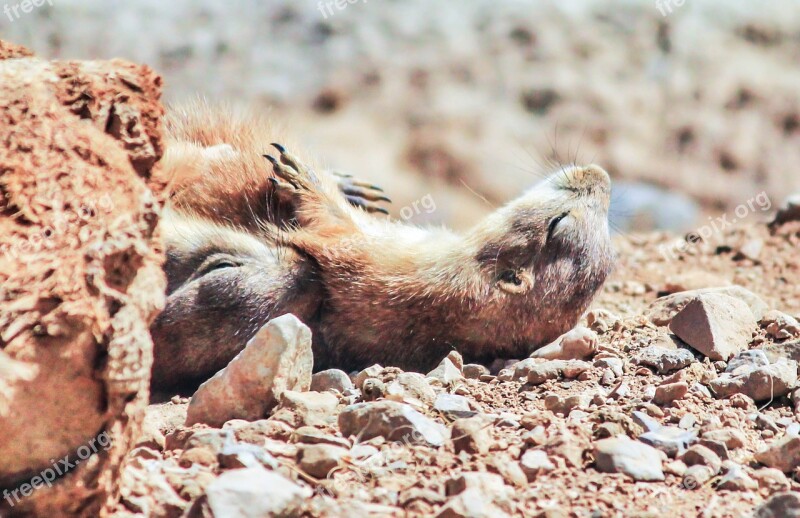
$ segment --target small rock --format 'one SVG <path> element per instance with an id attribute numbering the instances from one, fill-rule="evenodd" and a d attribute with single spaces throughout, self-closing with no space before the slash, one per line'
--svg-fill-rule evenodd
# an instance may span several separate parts
<path id="1" fill-rule="evenodd" d="M 746 439 L 743 433 L 737 429 L 729 428 L 724 428 L 724 429 L 705 431 L 701 438 L 720 442 L 726 445 L 727 449 L 736 449 L 744 447 Z"/>
<path id="2" fill-rule="evenodd" d="M 683 398 L 688 393 L 689 389 L 687 382 L 680 382 L 676 383 L 673 383 L 657 386 L 653 401 L 656 405 L 666 406 L 671 404 L 675 401 Z"/>
<path id="3" fill-rule="evenodd" d="M 784 492 L 780 493 L 776 493 L 765 502 L 756 508 L 753 516 L 756 518 L 800 518 L 800 492 Z"/>
<path id="4" fill-rule="evenodd" d="M 492 495 L 477 489 L 470 489 L 460 493 L 449 499 L 446 505 L 436 514 L 436 518 L 504 518 L 511 516 L 492 502 Z"/>
<path id="5" fill-rule="evenodd" d="M 308 444 L 328 444 L 348 448 L 350 447 L 350 443 L 345 439 L 326 433 L 318 428 L 311 426 L 303 426 L 293 431 L 292 436 L 292 440 L 297 443 Z"/>
<path id="6" fill-rule="evenodd" d="M 727 398 L 737 394 L 742 394 L 757 402 L 767 401 L 787 395 L 797 380 L 797 362 L 781 359 L 776 363 L 763 367 L 746 369 L 739 374 L 725 373 L 708 383 L 716 398 Z"/>
<path id="7" fill-rule="evenodd" d="M 769 310 L 759 322 L 762 328 L 765 328 L 768 335 L 774 339 L 783 340 L 795 337 L 800 336 L 800 321 L 791 316 L 776 310 Z"/>
<path id="8" fill-rule="evenodd" d="M 434 404 L 437 394 L 422 374 L 410 372 L 404 373 L 399 374 L 386 388 L 387 395 L 402 398 L 410 398 L 420 401 L 426 405 L 430 406 Z"/>
<path id="9" fill-rule="evenodd" d="M 343 371 L 336 369 L 323 370 L 312 375 L 311 381 L 310 390 L 318 392 L 333 390 L 340 393 L 344 393 L 353 388 L 354 386 L 348 375 Z"/>
<path id="10" fill-rule="evenodd" d="M 528 382 L 532 385 L 539 385 L 549 380 L 562 378 L 573 379 L 591 368 L 591 364 L 587 362 L 578 360 L 551 360 L 534 365 L 528 373 Z"/>
<path id="11" fill-rule="evenodd" d="M 750 477 L 740 465 L 734 462 L 727 460 L 722 463 L 722 475 L 716 485 L 716 489 L 720 490 L 739 491 L 752 491 L 758 488 L 757 482 Z"/>
<path id="12" fill-rule="evenodd" d="M 703 438 L 697 442 L 698 445 L 703 446 L 714 452 L 722 461 L 729 460 L 729 452 L 727 447 L 725 443 L 720 441 L 716 441 Z"/>
<path id="13" fill-rule="evenodd" d="M 512 492 L 511 488 L 507 486 L 501 476 L 493 473 L 483 472 L 464 472 L 459 475 L 446 481 L 445 486 L 445 491 L 447 496 L 453 496 L 469 490 L 479 490 L 492 500 L 497 497 L 502 498 L 507 498 Z"/>
<path id="14" fill-rule="evenodd" d="M 747 348 L 757 324 L 756 320 L 748 306 L 739 299 L 719 293 L 706 293 L 695 298 L 684 307 L 670 322 L 670 330 L 691 347 L 713 360 L 726 360 L 738 352 Z"/>
<path id="15" fill-rule="evenodd" d="M 790 473 L 795 467 L 800 466 L 800 436 L 791 435 L 787 435 L 772 443 L 766 449 L 755 454 L 755 459 L 759 462 L 769 467 L 778 469 L 785 473 Z"/>
<path id="16" fill-rule="evenodd" d="M 577 409 L 584 409 L 589 407 L 591 403 L 591 395 L 587 394 L 577 394 L 563 398 L 556 394 L 548 394 L 545 398 L 545 408 L 555 413 L 559 413 L 565 415 L 569 415 L 572 410 Z"/>
<path id="17" fill-rule="evenodd" d="M 182 467 L 189 467 L 195 464 L 215 468 L 218 464 L 217 453 L 210 448 L 201 446 L 199 447 L 195 447 L 184 450 L 179 459 L 178 464 Z"/>
<path id="18" fill-rule="evenodd" d="M 280 474 L 260 468 L 247 468 L 227 471 L 208 485 L 205 493 L 210 510 L 215 517 L 234 516 L 244 518 L 260 518 L 266 516 L 299 516 L 306 498 L 311 498 L 311 489 L 300 486 Z"/>
<path id="19" fill-rule="evenodd" d="M 438 379 L 443 385 L 448 386 L 463 378 L 461 371 L 451 360 L 449 357 L 445 357 L 435 369 L 427 374 L 426 378 Z"/>
<path id="20" fill-rule="evenodd" d="M 612 473 L 621 472 L 638 481 L 661 481 L 665 478 L 662 469 L 662 461 L 661 454 L 654 448 L 643 443 L 631 440 L 626 437 L 617 437 L 596 441 L 594 449 L 594 456 L 598 471 Z"/>
<path id="21" fill-rule="evenodd" d="M 770 224 L 770 226 L 779 226 L 792 221 L 800 221 L 800 194 L 794 194 L 789 196 L 784 204 L 777 212 L 774 220 Z"/>
<path id="22" fill-rule="evenodd" d="M 433 446 L 441 446 L 447 438 L 447 429 L 443 426 L 418 412 L 408 405 L 391 401 L 381 401 L 377 402 L 360 403 L 348 406 L 339 414 L 338 420 L 341 431 L 344 436 L 358 435 L 363 440 L 368 440 L 375 437 L 383 437 L 391 441 L 405 441 L 415 444 L 427 444 Z"/>
<path id="23" fill-rule="evenodd" d="M 594 367 L 602 369 L 608 369 L 612 373 L 615 378 L 621 377 L 623 373 L 624 362 L 619 358 L 605 357 L 607 358 L 601 358 L 596 360 L 593 364 Z"/>
<path id="24" fill-rule="evenodd" d="M 446 416 L 451 419 L 471 417 L 477 414 L 470 409 L 469 400 L 465 397 L 457 395 L 445 393 L 439 393 L 434 404 L 434 409 L 442 413 Z"/>
<path id="25" fill-rule="evenodd" d="M 311 330 L 293 315 L 287 314 L 272 320 L 262 327 L 239 354 L 224 368 L 200 386 L 191 399 L 187 412 L 186 424 L 203 423 L 220 428 L 226 421 L 233 419 L 257 420 L 266 416 L 267 412 L 277 404 L 282 394 L 287 390 L 305 391 L 310 387 L 313 358 L 311 346 Z"/>
<path id="26" fill-rule="evenodd" d="M 769 365 L 770 362 L 765 353 L 759 349 L 752 349 L 739 352 L 729 360 L 723 371 L 734 375 L 745 374 L 757 368 Z"/>
<path id="27" fill-rule="evenodd" d="M 657 346 L 650 346 L 641 350 L 635 359 L 636 364 L 652 367 L 660 374 L 666 374 L 686 367 L 696 361 L 694 354 L 690 351 L 686 349 L 669 349 Z"/>
<path id="28" fill-rule="evenodd" d="M 324 426 L 333 420 L 333 416 L 338 404 L 338 398 L 332 392 L 299 392 L 288 390 L 283 392 L 280 404 L 272 418 L 289 423 L 292 427 L 306 426 Z"/>
<path id="29" fill-rule="evenodd" d="M 696 434 L 691 431 L 687 431 L 680 428 L 669 426 L 662 426 L 652 431 L 645 432 L 638 437 L 638 440 L 663 452 L 670 458 L 674 458 L 684 453 L 691 444 L 696 441 Z"/>
<path id="30" fill-rule="evenodd" d="M 616 315 L 604 309 L 597 309 L 589 311 L 586 318 L 588 326 L 597 333 L 605 334 L 611 330 L 616 329 L 621 325 L 621 319 Z"/>
<path id="31" fill-rule="evenodd" d="M 382 366 L 378 364 L 373 365 L 368 367 L 359 372 L 355 377 L 353 381 L 356 388 L 361 390 L 363 383 L 369 378 L 376 378 L 380 379 L 380 376 L 384 370 Z"/>
<path id="32" fill-rule="evenodd" d="M 793 341 L 779 344 L 772 344 L 764 346 L 762 350 L 763 350 L 770 362 L 777 362 L 782 358 L 800 363 L 800 341 Z"/>
<path id="33" fill-rule="evenodd" d="M 458 419 L 452 423 L 451 438 L 456 453 L 463 451 L 470 453 L 486 454 L 489 450 L 491 443 L 491 437 L 489 431 L 491 422 L 484 418 L 479 416 L 474 417 Z"/>
<path id="34" fill-rule="evenodd" d="M 679 458 L 688 466 L 702 465 L 708 467 L 712 472 L 712 474 L 717 474 L 721 468 L 721 460 L 718 455 L 708 448 L 699 444 L 695 444 L 687 449 L 687 451 Z"/>
<path id="35" fill-rule="evenodd" d="M 479 379 L 483 376 L 487 376 L 490 375 L 489 369 L 483 365 L 475 364 L 465 364 L 463 370 L 463 374 L 465 378 L 472 379 Z"/>
<path id="36" fill-rule="evenodd" d="M 374 401 L 383 398 L 386 394 L 386 386 L 379 378 L 368 378 L 363 383 L 361 387 L 362 395 L 364 401 Z"/>
<path id="37" fill-rule="evenodd" d="M 523 455 L 520 460 L 520 465 L 528 480 L 533 481 L 540 473 L 547 472 L 554 470 L 556 467 L 550 459 L 546 452 L 541 450 L 529 449 Z"/>
<path id="38" fill-rule="evenodd" d="M 560 337 L 555 341 L 533 352 L 530 356 L 532 358 L 539 358 L 551 360 L 583 360 L 592 356 L 597 348 L 597 336 L 595 332 L 585 327 L 578 326 Z"/>
<path id="39" fill-rule="evenodd" d="M 227 443 L 217 456 L 220 466 L 226 469 L 232 469 L 262 467 L 273 469 L 278 468 L 278 463 L 276 459 L 259 446 L 245 443 Z"/>
<path id="40" fill-rule="evenodd" d="M 338 466 L 341 459 L 348 454 L 348 450 L 344 448 L 327 444 L 313 444 L 309 445 L 304 445 L 298 449 L 297 463 L 299 468 L 309 475 L 318 479 L 325 479 L 331 471 Z"/>

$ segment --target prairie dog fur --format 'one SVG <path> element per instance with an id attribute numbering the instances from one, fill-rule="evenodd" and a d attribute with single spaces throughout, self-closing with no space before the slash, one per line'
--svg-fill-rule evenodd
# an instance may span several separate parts
<path id="1" fill-rule="evenodd" d="M 522 357 L 574 327 L 611 270 L 613 258 L 607 220 L 610 191 L 609 175 L 596 165 L 563 167 L 464 234 L 441 228 L 422 228 L 372 215 L 386 198 L 374 187 L 310 167 L 287 146 L 269 147 L 270 142 L 286 140 L 273 134 L 268 123 L 254 116 L 237 117 L 224 110 L 199 104 L 173 112 L 167 122 L 169 138 L 162 170 L 173 194 L 162 223 L 167 245 L 168 306 L 152 327 L 156 347 L 153 386 L 163 388 L 197 383 L 211 376 L 237 354 L 259 327 L 270 319 L 291 311 L 313 329 L 315 368 L 357 369 L 375 363 L 422 371 L 430 370 L 453 348 L 469 361 L 487 362 L 499 357 Z M 265 161 L 265 152 L 276 156 Z"/>

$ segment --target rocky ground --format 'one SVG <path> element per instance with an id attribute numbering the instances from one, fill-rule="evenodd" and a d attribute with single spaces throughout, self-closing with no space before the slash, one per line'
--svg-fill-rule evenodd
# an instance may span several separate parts
<path id="1" fill-rule="evenodd" d="M 675 249 L 673 235 L 630 236 L 618 238 L 619 266 L 580 327 L 526 359 L 497 362 L 492 366 L 466 365 L 452 352 L 433 372 L 419 374 L 377 365 L 349 375 L 337 370 L 310 374 L 310 340 L 307 329 L 290 315 L 271 322 L 247 347 L 243 361 L 235 361 L 190 398 L 176 396 L 149 407 L 144 434 L 128 457 L 117 516 L 491 516 L 797 516 L 800 510 L 800 393 L 796 389 L 800 356 L 800 226 L 796 206 L 779 214 L 785 225 L 755 225 L 728 230 L 713 243 L 693 241 Z M 265 377 L 255 366 L 269 365 L 269 383 L 247 383 Z"/>

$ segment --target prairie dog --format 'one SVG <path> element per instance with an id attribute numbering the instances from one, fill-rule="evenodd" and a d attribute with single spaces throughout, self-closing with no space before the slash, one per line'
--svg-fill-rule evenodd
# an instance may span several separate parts
<path id="1" fill-rule="evenodd" d="M 168 298 L 166 308 L 152 327 L 156 347 L 153 386 L 160 389 L 198 383 L 226 365 L 266 321 L 291 311 L 310 327 L 314 338 L 315 370 L 334 367 L 350 371 L 376 363 L 427 372 L 451 350 L 458 350 L 467 361 L 487 362 L 497 358 L 521 358 L 573 328 L 612 269 L 613 255 L 607 220 L 610 192 L 609 174 L 596 165 L 563 167 L 462 235 L 443 228 L 423 228 L 373 215 L 386 199 L 377 188 L 315 169 L 292 154 L 293 148 L 267 144 L 278 139 L 266 121 L 201 104 L 173 112 L 167 125 L 170 137 L 162 171 L 175 193 L 162 221 L 167 248 Z"/>

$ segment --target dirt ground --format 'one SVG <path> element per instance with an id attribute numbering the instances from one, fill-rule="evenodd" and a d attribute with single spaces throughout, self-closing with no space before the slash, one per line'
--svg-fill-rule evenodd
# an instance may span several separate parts
<path id="1" fill-rule="evenodd" d="M 305 491 L 299 513 L 308 516 L 581 516 L 748 516 L 774 492 L 800 489 L 800 471 L 796 466 L 784 475 L 755 461 L 754 454 L 768 447 L 798 421 L 794 403 L 786 396 L 757 404 L 741 393 L 721 400 L 694 390 L 666 404 L 653 397 L 653 389 L 667 381 L 705 384 L 727 366 L 695 352 L 693 364 L 662 374 L 636 361 L 643 348 L 673 342 L 668 328 L 654 324 L 648 317 L 655 298 L 672 292 L 738 284 L 761 296 L 769 308 L 800 317 L 800 224 L 792 222 L 777 229 L 754 225 L 732 228 L 705 243 L 695 243 L 684 251 L 666 256 L 662 246 L 674 243 L 676 236 L 650 234 L 619 237 L 615 242 L 619 257 L 617 270 L 595 302 L 588 323 L 599 337 L 589 368 L 575 379 L 552 379 L 537 385 L 510 378 L 516 362 L 492 366 L 511 368 L 479 378 L 426 379 L 433 392 L 462 395 L 484 425 L 477 433 L 455 420 L 459 414 L 448 413 L 417 392 L 392 393 L 352 391 L 337 395 L 340 404 L 319 421 L 312 410 L 279 406 L 269 419 L 254 422 L 230 421 L 221 429 L 183 426 L 188 399 L 177 396 L 164 403 L 151 405 L 148 417 L 150 431 L 132 454 L 123 477 L 123 498 L 116 515 L 205 516 L 210 512 L 202 492 L 232 468 L 242 468 L 221 446 L 223 434 L 232 433 L 238 442 L 252 444 L 275 460 L 275 469 Z M 643 414 L 660 423 L 695 433 L 717 454 L 713 459 L 663 459 L 663 481 L 636 481 L 624 473 L 600 473 L 594 449 L 601 438 L 619 434 L 635 438 L 648 426 Z M 438 446 L 382 437 L 368 439 L 342 434 L 340 415 L 350 403 L 374 399 L 403 401 L 450 430 L 451 437 Z M 310 443 L 325 443 L 341 453 L 319 475 L 319 463 L 301 460 Z M 775 340 L 762 328 L 752 336 L 751 349 L 798 339 Z M 399 369 L 387 368 L 369 373 L 388 387 L 401 375 Z M 525 454 L 533 450 L 547 453 L 546 467 L 526 465 Z M 685 473 L 688 464 L 709 465 L 715 474 L 695 478 Z M 470 471 L 498 475 L 482 481 L 458 477 Z M 607 372 L 617 358 L 623 371 L 611 376 Z M 455 446 L 467 435 L 475 444 Z"/>

